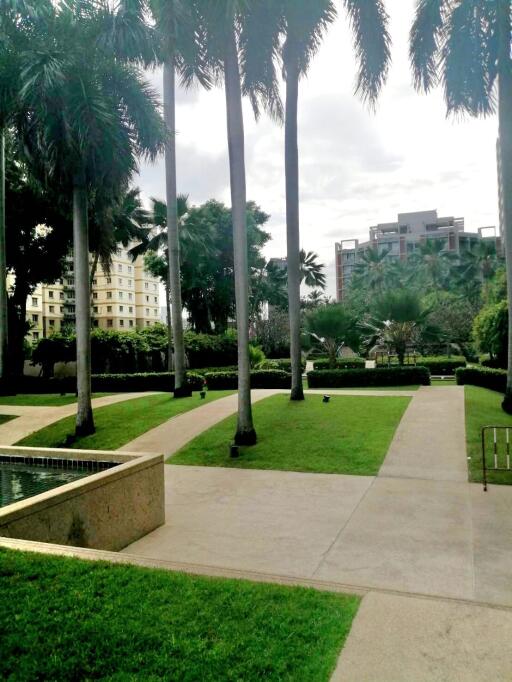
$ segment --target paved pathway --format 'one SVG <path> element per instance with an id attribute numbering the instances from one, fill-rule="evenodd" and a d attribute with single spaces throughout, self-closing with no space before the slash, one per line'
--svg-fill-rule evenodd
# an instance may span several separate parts
<path id="1" fill-rule="evenodd" d="M 377 478 L 177 466 L 166 467 L 166 525 L 123 550 L 128 554 L 178 565 L 193 565 L 213 574 L 228 570 L 271 578 L 312 580 L 322 584 L 367 592 L 333 679 L 341 682 L 418 682 L 438 680 L 503 681 L 512 679 L 512 524 L 512 488 L 492 486 L 486 495 L 480 485 L 467 483 L 463 389 L 458 387 L 422 387 L 413 396 Z M 169 437 L 174 426 L 168 422 Z"/>
<path id="2" fill-rule="evenodd" d="M 0 445 L 13 445 L 33 433 L 53 423 L 76 413 L 76 403 L 73 403 L 57 407 L 49 406 L 32 406 L 0 405 L 0 414 L 17 416 L 18 418 L 0 425 Z M 154 394 L 149 392 L 142 393 L 124 393 L 97 398 L 92 401 L 93 408 L 97 408 Z"/>

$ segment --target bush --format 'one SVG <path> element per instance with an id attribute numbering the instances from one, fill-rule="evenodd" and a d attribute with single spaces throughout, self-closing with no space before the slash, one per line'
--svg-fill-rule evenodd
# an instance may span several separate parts
<path id="1" fill-rule="evenodd" d="M 416 384 L 425 385 L 430 385 L 430 374 L 428 369 L 420 366 L 414 367 L 399 367 L 368 369 L 324 370 L 309 372 L 307 376 L 309 388 L 338 388 L 384 386 L 412 385 Z"/>
<path id="2" fill-rule="evenodd" d="M 497 369 L 506 369 L 506 365 L 507 363 L 505 358 L 492 357 L 494 358 L 484 358 L 479 362 L 483 367 Z"/>
<path id="3" fill-rule="evenodd" d="M 505 394 L 507 373 L 505 370 L 497 369 L 474 367 L 469 368 L 460 368 L 456 370 L 456 381 L 458 385 L 464 385 L 468 384 L 478 386 Z"/>
<path id="4" fill-rule="evenodd" d="M 267 369 L 265 370 L 275 369 L 282 370 L 289 373 L 291 372 L 291 361 L 288 357 L 284 359 L 279 359 L 265 360 L 257 365 L 257 369 Z M 304 372 L 306 368 L 306 362 L 302 360 L 301 365 L 302 372 Z"/>
<path id="5" fill-rule="evenodd" d="M 356 357 L 352 358 L 340 358 L 336 360 L 336 369 L 357 369 L 365 367 L 365 361 L 363 358 Z M 330 369 L 328 359 L 323 358 L 316 360 L 313 364 L 314 370 L 321 370 Z"/>
<path id="6" fill-rule="evenodd" d="M 479 351 L 486 353 L 490 353 L 492 357 L 497 357 L 502 366 L 506 366 L 508 337 L 508 310 L 507 301 L 503 301 L 499 303 L 486 306 L 480 310 L 473 323 L 473 336 Z"/>
<path id="7" fill-rule="evenodd" d="M 268 388 L 287 389 L 291 388 L 291 375 L 281 370 L 255 370 L 251 372 L 251 388 L 255 389 L 262 388 Z M 205 374 L 205 380 L 209 390 L 236 390 L 238 387 L 238 376 L 237 372 L 213 372 Z"/>
<path id="8" fill-rule="evenodd" d="M 189 331 L 185 333 L 184 337 L 185 343 L 185 348 L 190 368 L 193 369 L 204 367 L 222 367 L 236 365 L 238 358 L 238 353 L 236 335 L 228 333 L 223 335 L 218 335 L 198 334 Z"/>
<path id="9" fill-rule="evenodd" d="M 453 375 L 458 367 L 466 367 L 466 359 L 462 356 L 453 356 L 449 357 L 439 356 L 418 357 L 417 364 L 428 368 L 431 374 L 444 375 Z"/>
<path id="10" fill-rule="evenodd" d="M 174 373 L 139 373 L 137 374 L 106 374 L 92 375 L 92 391 L 111 393 L 156 391 L 169 392 L 174 391 Z M 76 377 L 55 378 L 23 377 L 16 382 L 16 392 L 21 393 L 27 393 L 40 394 L 44 393 L 57 394 L 61 393 L 74 394 L 76 390 Z M 189 371 L 187 377 L 190 387 L 195 391 L 201 390 L 204 382 L 204 376 Z"/>

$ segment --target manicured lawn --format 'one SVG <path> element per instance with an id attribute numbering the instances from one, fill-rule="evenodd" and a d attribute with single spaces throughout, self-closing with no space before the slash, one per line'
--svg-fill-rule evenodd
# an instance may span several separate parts
<path id="1" fill-rule="evenodd" d="M 322 404 L 322 395 L 308 395 L 305 402 L 291 402 L 286 395 L 276 395 L 255 404 L 253 409 L 255 426 L 258 434 L 258 444 L 249 448 L 241 448 L 241 456 L 237 459 L 230 458 L 228 447 L 235 431 L 236 417 L 230 417 L 199 436 L 168 460 L 170 464 L 196 465 L 327 473 L 366 475 L 377 474 L 402 415 L 411 399 L 407 397 L 332 396 L 329 404 Z"/>
<path id="2" fill-rule="evenodd" d="M 419 385 L 406 385 L 404 386 L 375 387 L 359 387 L 332 389 L 313 389 L 316 390 L 321 390 L 328 395 L 331 391 L 341 390 L 356 391 L 416 391 L 419 389 Z"/>
<path id="3" fill-rule="evenodd" d="M 432 386 L 436 387 L 449 386 L 456 386 L 456 380 L 454 379 L 450 379 L 438 380 L 432 379 L 431 382 Z"/>
<path id="4" fill-rule="evenodd" d="M 333 672 L 338 655 L 348 634 L 360 600 L 355 596 L 231 580 L 211 579 L 164 571 L 0 550 L 0 680 L 77 680 L 81 679 L 218 681 L 223 680 L 306 680 L 327 682 Z"/>
<path id="5" fill-rule="evenodd" d="M 67 447 L 86 449 L 115 450 L 174 416 L 188 411 L 208 402 L 230 395 L 233 391 L 218 391 L 207 393 L 206 400 L 200 400 L 198 393 L 189 398 L 175 399 L 169 394 L 163 393 L 136 399 L 129 399 L 123 402 L 96 409 L 94 413 L 96 432 L 92 435 L 78 439 L 70 444 L 66 443 L 67 436 L 74 433 L 75 416 L 65 418 L 19 441 L 18 445 L 56 448 Z"/>
<path id="6" fill-rule="evenodd" d="M 21 394 L 13 396 L 0 396 L 0 405 L 29 406 L 61 406 L 71 404 L 76 402 L 76 396 L 73 394 L 67 394 L 63 396 L 56 394 Z M 110 393 L 97 393 L 92 396 L 94 398 L 98 398 L 110 395 Z"/>
<path id="7" fill-rule="evenodd" d="M 16 416 L 12 415 L 0 415 L 0 425 L 10 421 L 16 418 Z"/>
<path id="8" fill-rule="evenodd" d="M 512 416 L 506 414 L 501 408 L 502 394 L 494 391 L 474 386 L 466 385 L 465 391 L 466 434 L 467 446 L 467 453 L 470 458 L 469 463 L 469 476 L 471 481 L 482 482 L 482 460 L 481 429 L 485 426 L 512 426 Z M 492 483 L 512 484 L 512 472 L 488 472 L 488 481 Z M 488 436 L 486 451 L 487 455 L 486 460 L 493 466 L 492 443 L 492 432 Z M 498 432 L 499 452 L 505 453 L 505 437 L 503 432 Z M 505 466 L 503 458 L 500 462 L 500 466 Z"/>

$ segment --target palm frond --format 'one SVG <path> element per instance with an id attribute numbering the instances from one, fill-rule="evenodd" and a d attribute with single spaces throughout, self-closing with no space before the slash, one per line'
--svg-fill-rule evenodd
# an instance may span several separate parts
<path id="1" fill-rule="evenodd" d="M 427 92 L 439 82 L 439 63 L 442 46 L 445 40 L 446 28 L 446 17 L 453 4 L 452 0 L 418 0 L 414 21 L 410 33 L 410 45 L 409 54 L 413 75 L 414 86 L 419 90 Z"/>

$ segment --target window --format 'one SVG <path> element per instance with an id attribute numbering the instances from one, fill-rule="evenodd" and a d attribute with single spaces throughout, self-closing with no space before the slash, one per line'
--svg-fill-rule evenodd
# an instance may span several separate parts
<path id="1" fill-rule="evenodd" d="M 152 324 L 148 321 L 146 321 L 146 327 L 152 326 L 150 325 Z"/>
<path id="2" fill-rule="evenodd" d="M 155 296 L 154 299 L 155 304 L 159 303 L 158 302 L 158 297 Z"/>
<path id="3" fill-rule="evenodd" d="M 132 272 L 132 266 L 129 265 L 127 268 L 128 269 L 128 273 L 131 274 Z"/>
<path id="4" fill-rule="evenodd" d="M 112 299 L 112 292 L 110 291 L 108 292 L 107 293 L 107 299 Z"/>
<path id="5" fill-rule="evenodd" d="M 37 314 L 33 314 L 32 317 L 32 322 L 37 323 L 39 319 L 39 316 Z"/>
<path id="6" fill-rule="evenodd" d="M 124 321 L 122 318 L 119 322 L 120 326 L 123 327 L 124 325 Z"/>
<path id="7" fill-rule="evenodd" d="M 131 287 L 132 285 L 132 281 L 130 278 L 128 281 L 128 286 Z"/>
<path id="8" fill-rule="evenodd" d="M 107 306 L 107 313 L 112 313 L 112 306 Z"/>
<path id="9" fill-rule="evenodd" d="M 98 312 L 98 307 L 96 306 L 93 307 L 93 311 L 96 315 Z"/>
<path id="10" fill-rule="evenodd" d="M 92 280 L 92 285 L 96 285 L 97 284 L 97 280 L 95 279 Z"/>
<path id="11" fill-rule="evenodd" d="M 122 272 L 123 270 L 122 264 L 118 264 L 118 272 Z"/>
<path id="12" fill-rule="evenodd" d="M 118 283 L 121 287 L 123 285 L 123 281 L 122 278 L 118 278 Z"/>
<path id="13" fill-rule="evenodd" d="M 59 293 L 59 298 L 60 300 L 64 300 L 64 293 L 62 292 Z"/>
<path id="14" fill-rule="evenodd" d="M 150 311 L 149 308 L 146 308 L 146 316 L 149 316 L 150 315 Z"/>
<path id="15" fill-rule="evenodd" d="M 129 313 L 133 313 L 133 308 L 131 305 L 129 308 Z"/>
<path id="16" fill-rule="evenodd" d="M 53 299 L 54 297 L 54 293 L 53 291 L 49 291 L 48 294 L 50 299 Z"/>
<path id="17" fill-rule="evenodd" d="M 107 277 L 106 279 L 106 283 L 109 284 L 111 283 L 111 277 Z"/>
<path id="18" fill-rule="evenodd" d="M 49 306 L 49 311 L 50 313 L 54 313 L 54 309 L 56 308 L 52 305 Z"/>
<path id="19" fill-rule="evenodd" d="M 34 340 L 38 340 L 39 338 L 39 332 L 32 332 L 32 336 Z"/>
<path id="20" fill-rule="evenodd" d="M 156 284 L 153 284 L 153 290 L 156 291 L 157 289 L 157 288 Z"/>
<path id="21" fill-rule="evenodd" d="M 107 319 L 107 327 L 113 327 L 113 320 L 111 319 Z"/>
<path id="22" fill-rule="evenodd" d="M 98 326 L 99 328 L 99 321 L 97 320 L 93 320 L 93 327 L 97 328 Z"/>
<path id="23" fill-rule="evenodd" d="M 128 295 L 129 300 L 132 301 L 133 299 L 133 295 L 134 294 L 130 293 Z"/>
<path id="24" fill-rule="evenodd" d="M 123 293 L 121 290 L 119 293 L 119 299 L 123 299 L 124 297 Z"/>
<path id="25" fill-rule="evenodd" d="M 129 322 L 129 327 L 133 327 L 134 323 L 132 319 L 130 319 Z"/>
<path id="26" fill-rule="evenodd" d="M 148 304 L 150 299 L 148 295 L 146 295 L 145 299 L 146 297 L 146 302 L 148 302 Z"/>
<path id="27" fill-rule="evenodd" d="M 60 313 L 63 313 L 64 311 L 64 307 L 62 306 L 60 306 Z"/>
<path id="28" fill-rule="evenodd" d="M 149 283 L 147 282 L 145 282 L 145 289 L 148 289 L 149 287 Z"/>
<path id="29" fill-rule="evenodd" d="M 74 278 L 71 278 L 67 279 L 67 284 L 70 286 L 74 286 Z"/>
<path id="30" fill-rule="evenodd" d="M 99 293 L 95 292 L 93 294 L 93 299 L 98 299 L 98 294 Z"/>
<path id="31" fill-rule="evenodd" d="M 124 306 L 120 305 L 122 306 L 119 306 L 119 310 L 120 312 L 124 312 Z"/>
<path id="32" fill-rule="evenodd" d="M 156 308 L 154 311 L 154 315 L 157 316 L 158 314 L 158 312 Z"/>
<path id="33" fill-rule="evenodd" d="M 50 327 L 54 327 L 55 325 L 55 321 L 54 319 L 50 319 L 49 321 L 49 325 Z"/>
<path id="34" fill-rule="evenodd" d="M 38 305 L 38 298 L 36 297 L 32 297 L 32 306 L 37 307 Z"/>

